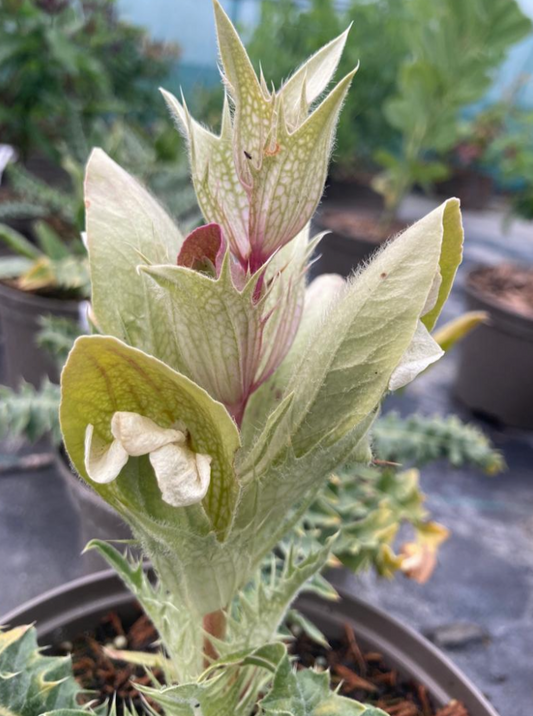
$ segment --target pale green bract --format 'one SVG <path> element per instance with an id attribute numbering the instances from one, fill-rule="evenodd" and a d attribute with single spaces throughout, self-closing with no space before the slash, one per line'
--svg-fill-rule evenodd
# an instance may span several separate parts
<path id="1" fill-rule="evenodd" d="M 193 120 L 186 106 L 166 91 L 164 96 L 181 129 L 189 140 L 192 174 L 198 200 L 206 221 L 216 222 L 223 226 L 234 253 L 242 263 L 256 270 L 266 257 L 295 237 L 311 218 L 322 194 L 338 116 L 355 71 L 348 74 L 310 115 L 309 109 L 314 100 L 323 93 L 335 72 L 346 38 L 345 32 L 309 60 L 277 93 L 269 91 L 263 78 L 258 79 L 240 39 L 220 5 L 216 2 L 215 7 L 220 52 L 226 89 L 234 106 L 234 116 L 230 118 L 229 99 L 225 103 L 221 135 L 217 137 Z"/>
<path id="2" fill-rule="evenodd" d="M 199 203 L 208 224 L 185 237 L 153 198 L 99 149 L 92 153 L 86 177 L 87 228 L 95 327 L 104 334 L 78 338 L 63 371 L 60 416 L 66 449 L 79 475 L 129 523 L 159 579 L 153 586 L 140 568 L 107 544 L 94 544 L 124 579 L 157 627 L 168 657 L 164 662 L 170 686 L 143 688 L 168 714 L 206 716 L 263 714 L 368 716 L 379 713 L 330 692 L 328 675 L 293 671 L 281 640 L 280 625 L 293 598 L 325 564 L 335 537 L 310 552 L 293 543 L 283 559 L 268 560 L 273 549 L 300 521 L 331 473 L 345 461 L 369 462 L 371 428 L 386 392 L 405 385 L 442 354 L 430 333 L 447 296 L 461 255 L 462 233 L 458 201 L 451 199 L 391 242 L 367 267 L 348 280 L 323 276 L 306 287 L 307 266 L 319 239 L 309 240 L 308 223 L 321 195 L 338 114 L 354 73 L 349 74 L 317 105 L 333 75 L 346 39 L 346 32 L 315 55 L 277 92 L 269 90 L 262 75 L 258 78 L 231 23 L 215 0 L 218 38 L 227 96 L 220 137 L 192 120 L 184 103 L 164 95 L 189 141 L 191 168 Z"/>

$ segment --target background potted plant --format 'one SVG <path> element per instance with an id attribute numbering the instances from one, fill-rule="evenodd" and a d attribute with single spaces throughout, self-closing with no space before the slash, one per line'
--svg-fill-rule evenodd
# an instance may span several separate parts
<path id="1" fill-rule="evenodd" d="M 116 0 L 96 0 L 77 2 L 70 0 L 6 0 L 0 9 L 0 43 L 2 50 L 0 77 L 0 134 L 3 143 L 12 145 L 28 170 L 49 183 L 61 182 L 64 176 L 60 169 L 60 149 L 63 143 L 81 132 L 88 133 L 94 121 L 104 116 L 124 117 L 127 111 L 129 121 L 144 124 L 154 118 L 149 86 L 166 78 L 171 63 L 179 54 L 176 46 L 158 44 L 150 40 L 143 29 L 119 19 Z M 47 57 L 47 62 L 36 62 L 35 57 Z"/>
<path id="2" fill-rule="evenodd" d="M 110 127 L 102 127 L 102 118 L 112 121 L 123 117 L 127 108 L 129 124 L 154 130 L 157 116 L 148 100 L 147 81 L 162 81 L 178 54 L 177 47 L 150 42 L 144 30 L 119 19 L 116 1 L 73 2 L 69 0 L 7 0 L 0 9 L 0 136 L 18 162 L 4 171 L 0 188 L 0 217 L 3 260 L 0 269 L 0 318 L 3 325 L 7 382 L 15 387 L 22 378 L 38 384 L 44 375 L 54 377 L 54 366 L 34 343 L 38 316 L 49 313 L 78 320 L 81 302 L 87 297 L 88 283 L 85 254 L 78 230 L 83 223 L 83 211 L 76 182 L 84 164 L 97 132 L 114 132 Z M 158 142 L 158 151 L 164 149 L 162 142 Z M 36 61 L 45 56 L 46 62 Z"/>
<path id="3" fill-rule="evenodd" d="M 321 270 L 339 272 L 346 276 L 357 263 L 371 255 L 377 245 L 396 233 L 399 227 L 395 223 L 401 202 L 415 186 L 428 190 L 437 182 L 446 178 L 450 171 L 446 153 L 457 144 L 461 129 L 460 114 L 467 106 L 481 99 L 489 87 L 494 69 L 499 65 L 510 47 L 529 32 L 531 24 L 517 4 L 492 0 L 479 5 L 475 3 L 461 4 L 447 0 L 437 5 L 427 0 L 415 0 L 405 3 L 407 10 L 405 21 L 399 23 L 397 31 L 405 34 L 409 52 L 396 66 L 396 81 L 394 90 L 384 101 L 382 107 L 386 119 L 396 131 L 398 140 L 392 147 L 382 146 L 374 152 L 374 159 L 383 169 L 373 180 L 372 187 L 384 197 L 384 212 L 375 215 L 373 224 L 377 228 L 366 236 L 357 227 L 357 210 L 345 205 L 340 213 L 334 208 L 325 210 L 320 220 L 320 227 L 330 229 L 334 232 L 322 245 Z M 458 53 L 457 47 L 465 48 Z"/>
<path id="4" fill-rule="evenodd" d="M 336 538 L 308 551 L 297 538 L 277 555 L 271 551 L 301 522 L 330 473 L 347 459 L 365 463 L 371 458 L 369 434 L 385 392 L 402 387 L 443 354 L 430 332 L 448 295 L 461 256 L 462 230 L 457 200 L 448 201 L 404 233 L 351 282 L 321 279 L 321 292 L 305 289 L 305 269 L 316 241 L 309 241 L 307 226 L 321 195 L 338 114 L 354 73 L 348 73 L 312 111 L 311 106 L 329 83 L 344 43 L 343 35 L 322 49 L 276 93 L 258 79 L 230 21 L 215 0 L 215 12 L 224 79 L 235 110 L 226 103 L 220 137 L 195 122 L 184 105 L 166 93 L 166 99 L 188 139 L 193 180 L 206 223 L 184 238 L 169 216 L 141 186 L 99 149 L 92 154 L 86 176 L 87 231 L 95 323 L 104 334 L 78 337 L 62 373 L 61 424 L 66 448 L 78 472 L 128 523 L 153 566 L 158 582 L 153 585 L 141 567 L 106 542 L 93 544 L 117 570 L 156 627 L 165 649 L 154 656 L 122 652 L 114 658 L 140 661 L 162 670 L 165 680 L 136 688 L 170 714 L 313 713 L 380 714 L 374 705 L 364 706 L 330 689 L 330 674 L 314 669 L 293 670 L 279 630 L 290 602 L 327 561 Z M 83 713 L 65 660 L 46 663 L 58 678 L 32 691 L 33 712 Z M 27 628 L 4 633 L 2 655 L 17 653 L 33 688 L 46 668 Z M 19 684 L 20 669 L 0 692 L 3 707 L 15 713 L 28 694 Z M 482 698 L 470 688 L 473 716 L 492 713 Z"/>
<path id="5" fill-rule="evenodd" d="M 456 385 L 457 396 L 471 409 L 505 424 L 529 429 L 533 428 L 533 416 L 531 412 L 530 368 L 533 357 L 533 269 L 529 265 L 497 264 L 491 266 L 478 266 L 469 273 L 465 287 L 468 306 L 477 310 L 487 311 L 491 321 L 479 328 L 479 334 L 468 337 L 462 349 Z M 532 132 L 533 116 L 530 112 L 514 108 L 508 115 L 503 130 L 490 149 L 491 158 L 499 165 L 503 186 L 512 187 L 507 223 L 518 217 L 530 220 L 533 215 L 533 155 Z"/>
<path id="6" fill-rule="evenodd" d="M 195 222 L 197 218 L 196 200 L 188 178 L 187 168 L 178 157 L 180 142 L 169 143 L 164 132 L 158 131 L 158 143 L 149 144 L 143 132 L 130 127 L 121 121 L 110 122 L 94 122 L 90 135 L 80 134 L 72 147 L 63 144 L 61 151 L 61 166 L 69 181 L 64 188 L 51 187 L 18 164 L 11 166 L 6 172 L 18 198 L 3 204 L 4 217 L 11 219 L 27 219 L 31 212 L 34 218 L 30 224 L 33 241 L 7 224 L 0 224 L 0 242 L 9 247 L 12 255 L 0 257 L 0 316 L 3 332 L 6 383 L 16 389 L 22 380 L 38 386 L 46 375 L 57 383 L 59 376 L 56 364 L 39 346 L 37 338 L 42 318 L 50 315 L 87 325 L 86 302 L 90 294 L 87 255 L 82 239 L 84 208 L 82 192 L 83 171 L 92 143 L 100 144 L 132 170 L 155 191 L 171 212 L 186 222 Z"/>

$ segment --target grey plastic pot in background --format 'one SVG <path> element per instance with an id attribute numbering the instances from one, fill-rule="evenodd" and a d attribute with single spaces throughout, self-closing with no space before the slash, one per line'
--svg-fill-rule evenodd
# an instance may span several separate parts
<path id="1" fill-rule="evenodd" d="M 72 300 L 62 300 L 49 298 L 22 291 L 0 283 L 0 322 L 2 334 L 4 361 L 3 379 L 6 384 L 17 389 L 22 379 L 36 386 L 40 385 L 45 375 L 57 383 L 59 377 L 59 371 L 53 358 L 36 344 L 36 337 L 40 329 L 40 318 L 51 314 L 55 316 L 80 321 L 80 302 Z"/>
<path id="2" fill-rule="evenodd" d="M 123 522 L 115 511 L 94 491 L 87 486 L 70 468 L 62 452 L 58 450 L 55 454 L 55 465 L 57 470 L 64 482 L 77 511 L 80 527 L 81 543 L 84 547 L 91 539 L 110 540 L 132 539 L 131 529 Z M 106 561 L 94 550 L 90 550 L 81 557 L 83 565 L 83 571 L 88 574 L 105 569 Z"/>
<path id="3" fill-rule="evenodd" d="M 471 716 L 498 716 L 496 712 L 476 688 L 445 655 L 421 636 L 383 611 L 341 591 L 341 601 L 334 603 L 325 601 L 314 595 L 304 595 L 298 599 L 296 606 L 330 638 L 342 635 L 345 624 L 351 625 L 363 648 L 382 653 L 389 664 L 403 675 L 425 685 L 438 707 L 442 707 L 454 699 L 463 702 Z M 0 618 L 0 623 L 16 626 L 35 622 L 41 645 L 58 644 L 96 626 L 99 620 L 111 610 L 116 610 L 125 619 L 135 614 L 134 598 L 113 571 L 106 571 L 81 578 L 47 593 Z"/>
<path id="4" fill-rule="evenodd" d="M 507 425 L 529 429 L 533 429 L 533 320 L 510 310 L 484 295 L 467 281 L 466 296 L 468 310 L 482 310 L 489 313 L 490 322 L 479 326 L 461 342 L 459 365 L 455 388 L 456 396 L 472 410 Z"/>

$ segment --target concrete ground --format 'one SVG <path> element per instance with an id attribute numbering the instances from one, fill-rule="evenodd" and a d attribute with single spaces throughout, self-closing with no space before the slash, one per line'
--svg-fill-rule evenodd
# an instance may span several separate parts
<path id="1" fill-rule="evenodd" d="M 436 629 L 460 623 L 458 646 L 444 649 L 489 698 L 502 716 L 532 713 L 533 694 L 533 434 L 483 425 L 498 448 L 504 452 L 509 468 L 503 476 L 490 478 L 471 470 L 452 470 L 444 464 L 423 469 L 422 483 L 433 518 L 446 525 L 453 534 L 441 551 L 439 566 L 430 582 L 421 586 L 401 577 L 387 583 L 371 574 L 344 578 L 350 589 L 426 634 Z M 82 547 L 76 514 L 64 486 L 52 466 L 20 472 L 13 461 L 13 445 L 4 444 L 0 457 L 0 615 L 43 591 L 79 576 L 82 570 L 78 556 Z M 533 264 L 533 226 L 516 222 L 507 235 L 501 232 L 501 212 L 493 210 L 481 214 L 465 213 L 466 245 L 465 260 L 444 316 L 445 320 L 458 314 L 463 307 L 462 286 L 467 270 L 476 262 L 493 263 L 505 258 Z M 386 404 L 407 413 L 417 410 L 426 414 L 458 412 L 463 418 L 471 418 L 466 411 L 454 402 L 451 392 L 457 356 L 452 353 L 398 397 L 394 397 Z M 415 219 L 433 206 L 427 198 L 411 197 L 401 210 L 406 219 Z"/>

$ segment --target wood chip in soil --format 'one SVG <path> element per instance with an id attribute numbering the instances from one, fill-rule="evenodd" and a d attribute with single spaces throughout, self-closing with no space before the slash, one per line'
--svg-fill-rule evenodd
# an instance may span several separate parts
<path id="1" fill-rule="evenodd" d="M 454 701 L 442 708 L 435 707 L 425 686 L 404 678 L 388 664 L 380 652 L 364 650 L 360 645 L 352 628 L 346 624 L 342 639 L 331 640 L 331 649 L 327 649 L 313 641 L 303 633 L 298 633 L 290 647 L 291 653 L 297 657 L 296 668 L 307 668 L 330 669 L 332 684 L 336 686 L 340 685 L 340 694 L 380 708 L 391 716 L 469 716 L 468 712 L 461 702 Z"/>
<path id="2" fill-rule="evenodd" d="M 470 716 L 464 706 L 455 700 L 443 708 L 435 708 L 425 686 L 405 679 L 394 669 L 389 666 L 381 653 L 362 649 L 352 629 L 347 624 L 343 638 L 331 642 L 331 650 L 314 642 L 303 633 L 298 632 L 289 647 L 297 668 L 330 669 L 332 685 L 339 686 L 343 695 L 378 707 L 391 716 Z M 146 713 L 135 684 L 150 685 L 150 679 L 142 667 L 110 659 L 105 653 L 103 647 L 158 653 L 158 634 L 149 620 L 139 609 L 137 617 L 126 624 L 116 612 L 108 613 L 93 631 L 81 634 L 71 642 L 55 646 L 51 651 L 55 654 L 71 654 L 75 677 L 83 688 L 92 692 L 84 701 L 96 700 L 102 703 L 116 694 L 117 715 L 121 716 L 125 704 L 131 704 L 140 713 Z M 152 674 L 163 684 L 164 675 L 161 670 L 155 669 Z M 161 711 L 156 705 L 151 704 L 157 713 Z"/>

